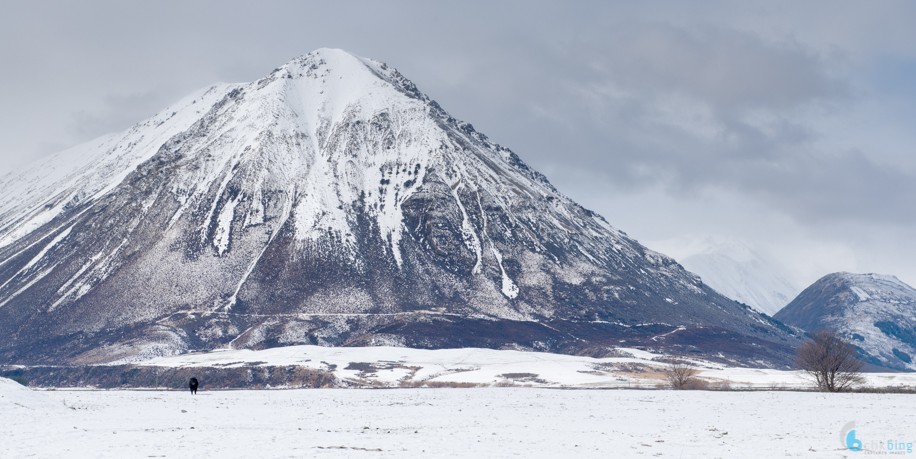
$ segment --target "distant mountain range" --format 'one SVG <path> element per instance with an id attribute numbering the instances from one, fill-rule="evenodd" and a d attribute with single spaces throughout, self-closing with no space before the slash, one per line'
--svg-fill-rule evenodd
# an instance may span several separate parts
<path id="1" fill-rule="evenodd" d="M 706 284 L 728 297 L 751 306 L 760 311 L 772 315 L 788 304 L 801 289 L 792 279 L 784 267 L 770 257 L 762 255 L 760 251 L 747 242 L 731 238 L 705 237 L 683 237 L 659 242 L 652 245 L 664 251 L 670 251 L 685 268 L 699 275 Z"/>
<path id="2" fill-rule="evenodd" d="M 672 259 L 648 249 L 565 196 L 515 154 L 449 114 L 391 66 L 339 50 L 321 49 L 290 61 L 255 82 L 207 87 L 130 129 L 66 150 L 0 182 L 0 331 L 0 363 L 94 363 L 175 354 L 197 349 L 270 347 L 295 344 L 513 348 L 602 355 L 615 346 L 640 346 L 752 365 L 788 364 L 798 337 L 781 324 L 716 292 Z"/>
<path id="3" fill-rule="evenodd" d="M 835 273 L 823 277 L 806 289 L 789 304 L 775 315 L 776 319 L 808 331 L 823 329 L 835 330 L 860 348 L 867 362 L 874 365 L 899 370 L 916 370 L 916 290 L 893 276 L 870 274 Z"/>

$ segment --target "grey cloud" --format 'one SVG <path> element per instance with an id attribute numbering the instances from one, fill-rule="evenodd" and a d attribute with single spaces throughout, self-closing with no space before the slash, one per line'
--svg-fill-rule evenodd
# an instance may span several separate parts
<path id="1" fill-rule="evenodd" d="M 109 130 L 119 131 L 196 89 L 218 81 L 253 81 L 292 57 L 322 46 L 338 47 L 394 65 L 451 113 L 513 150 L 575 199 L 586 202 L 614 222 L 615 204 L 625 197 L 639 200 L 645 190 L 665 192 L 660 209 L 638 202 L 627 207 L 631 213 L 674 212 L 672 208 L 720 191 L 774 215 L 789 216 L 815 234 L 824 234 L 837 225 L 889 229 L 913 236 L 914 213 L 906 211 L 916 196 L 916 172 L 899 164 L 914 165 L 908 142 L 914 94 L 910 72 L 916 59 L 916 29 L 909 27 L 914 7 L 907 2 L 882 2 L 882 7 L 832 2 L 620 2 L 500 1 L 436 2 L 403 0 L 320 3 L 279 0 L 255 6 L 242 1 L 195 1 L 131 2 L 100 0 L 89 3 L 11 2 L 0 16 L 0 83 L 0 157 L 5 165 L 15 156 L 78 143 Z M 697 205 L 696 231 L 706 224 L 712 232 L 729 225 L 729 216 Z M 869 142 L 879 135 L 869 125 L 846 137 L 839 131 L 863 118 L 892 134 L 880 149 Z M 638 214 L 623 229 L 640 233 Z M 870 244 L 850 230 L 843 239 Z"/>
<path id="2" fill-rule="evenodd" d="M 595 66 L 599 73 L 616 83 L 639 92 L 681 92 L 721 110 L 733 112 L 756 109 L 780 109 L 791 108 L 820 99 L 833 99 L 848 92 L 843 81 L 830 75 L 822 57 L 796 43 L 770 42 L 750 33 L 717 26 L 695 26 L 687 28 L 650 23 L 628 25 L 614 29 L 606 38 L 613 45 L 603 49 L 602 61 L 596 61 Z"/>
<path id="3" fill-rule="evenodd" d="M 555 62 L 555 73 L 536 73 L 517 85 L 513 94 L 523 99 L 544 88 L 555 88 L 552 94 L 535 96 L 539 103 L 518 120 L 518 137 L 524 142 L 525 132 L 556 132 L 562 142 L 545 141 L 542 135 L 524 151 L 541 153 L 530 160 L 563 178 L 579 175 L 583 169 L 600 170 L 605 186 L 620 192 L 661 185 L 674 195 L 689 196 L 714 188 L 768 203 L 807 225 L 820 225 L 823 221 L 854 220 L 905 226 L 916 222 L 916 214 L 901 211 L 908 202 L 916 202 L 916 175 L 858 151 L 831 151 L 818 143 L 823 134 L 812 125 L 812 117 L 829 116 L 855 103 L 849 83 L 832 72 L 843 65 L 797 43 L 765 40 L 753 34 L 717 26 L 681 27 L 652 23 L 623 25 L 608 31 L 582 35 L 562 49 L 572 53 L 539 56 Z M 667 113 L 662 109 L 672 99 L 681 105 Z M 525 106 L 524 101 L 494 97 L 504 103 Z"/>
<path id="4" fill-rule="evenodd" d="M 841 221 L 864 222 L 899 225 L 910 228 L 916 221 L 916 213 L 911 211 L 916 199 L 916 176 L 913 172 L 877 163 L 861 151 L 854 150 L 822 155 L 800 153 L 791 162 L 763 164 L 755 174 L 745 173 L 743 177 L 748 188 L 776 201 L 780 207 L 789 209 L 801 220 L 813 225 Z"/>

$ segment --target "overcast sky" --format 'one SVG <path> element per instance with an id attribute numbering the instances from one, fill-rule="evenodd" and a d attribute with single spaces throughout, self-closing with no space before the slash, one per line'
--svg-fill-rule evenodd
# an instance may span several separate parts
<path id="1" fill-rule="evenodd" d="M 755 2 L 466 1 L 458 2 L 406 1 L 327 2 L 281 1 L 124 1 L 4 1 L 0 31 L 0 171 L 104 134 L 125 129 L 196 89 L 217 82 L 253 81 L 290 59 L 319 47 L 334 47 L 390 63 L 455 116 L 513 150 L 573 199 L 605 216 L 615 226 L 652 247 L 664 247 L 670 255 L 680 256 L 674 238 L 711 236 L 747 240 L 786 266 L 801 286 L 839 270 L 893 274 L 916 286 L 916 2 L 761 1 Z"/>

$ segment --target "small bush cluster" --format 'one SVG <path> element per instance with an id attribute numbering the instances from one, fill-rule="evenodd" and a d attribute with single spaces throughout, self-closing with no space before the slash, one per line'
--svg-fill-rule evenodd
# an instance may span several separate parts
<path id="1" fill-rule="evenodd" d="M 672 360 L 664 371 L 665 378 L 672 389 L 679 390 L 688 390 L 707 389 L 709 384 L 705 381 L 695 378 L 699 371 L 687 362 L 683 360 Z"/>

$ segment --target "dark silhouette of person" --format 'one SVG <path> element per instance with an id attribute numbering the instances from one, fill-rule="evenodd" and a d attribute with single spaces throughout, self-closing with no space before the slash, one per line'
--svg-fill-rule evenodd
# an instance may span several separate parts
<path id="1" fill-rule="evenodd" d="M 199 386 L 199 383 L 196 377 L 192 377 L 190 380 L 189 385 L 190 390 L 192 394 L 196 394 L 197 390 Z"/>

